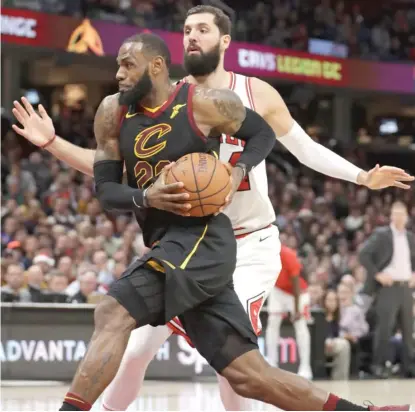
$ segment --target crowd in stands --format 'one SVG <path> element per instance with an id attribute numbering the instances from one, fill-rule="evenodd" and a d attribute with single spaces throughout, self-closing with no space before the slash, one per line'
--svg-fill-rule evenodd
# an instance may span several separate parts
<path id="1" fill-rule="evenodd" d="M 2 224 L 1 233 L 1 249 L 2 301 L 96 303 L 107 291 L 110 284 L 119 277 L 130 263 L 146 251 L 140 229 L 131 215 L 109 215 L 104 213 L 94 195 L 93 179 L 76 172 L 43 151 L 36 150 L 11 130 L 3 135 L 2 155 L 2 171 L 3 189 L 1 201 Z M 297 251 L 305 269 L 304 275 L 308 280 L 313 309 L 325 310 L 330 327 L 326 343 L 328 357 L 345 356 L 370 329 L 370 299 L 363 292 L 366 274 L 358 259 L 358 248 L 377 226 L 388 224 L 390 205 L 398 197 L 408 205 L 410 217 L 409 229 L 415 230 L 415 200 L 412 192 L 369 192 L 366 188 L 330 179 L 294 164 L 295 173 L 288 173 L 272 162 L 267 165 L 269 181 L 269 194 L 276 211 L 276 223 L 280 229 L 282 242 Z M 93 147 L 93 139 L 84 136 L 92 136 L 91 118 L 73 112 L 68 118 L 64 110 L 56 122 L 58 132 L 78 145 Z M 399 348 L 399 331 L 392 344 Z M 351 159 L 365 168 L 364 159 Z M 337 377 L 345 374 L 336 368 Z"/>
<path id="2" fill-rule="evenodd" d="M 307 51 L 309 39 L 323 39 L 348 46 L 348 57 L 377 60 L 396 61 L 415 60 L 415 8 L 407 7 L 394 1 L 388 2 L 363 2 L 365 7 L 361 6 L 359 1 L 330 0 L 262 0 L 247 8 L 244 2 L 226 0 L 218 3 L 224 4 L 225 11 L 231 7 L 234 24 L 233 38 L 237 40 L 265 44 L 275 47 Z M 25 8 L 53 13 L 67 14 L 114 21 L 125 24 L 133 24 L 143 28 L 181 31 L 187 10 L 202 2 L 195 0 L 34 0 L 2 0 L 2 5 Z"/>

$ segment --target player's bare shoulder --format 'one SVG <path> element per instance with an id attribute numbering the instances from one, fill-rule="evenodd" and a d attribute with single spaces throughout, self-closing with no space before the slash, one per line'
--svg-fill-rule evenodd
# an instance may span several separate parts
<path id="1" fill-rule="evenodd" d="M 215 89 L 196 86 L 192 98 L 193 108 L 195 120 L 200 128 L 207 135 L 213 132 L 231 134 L 239 129 L 246 115 L 246 110 L 241 100 L 237 94 L 228 89 Z"/>
<path id="2" fill-rule="evenodd" d="M 122 113 L 122 108 L 119 103 L 119 94 L 113 94 L 105 97 L 100 104 L 96 113 L 94 121 L 94 132 L 97 143 L 97 149 L 95 159 L 95 161 L 112 159 L 116 161 L 120 159 L 118 144 L 120 120 Z"/>

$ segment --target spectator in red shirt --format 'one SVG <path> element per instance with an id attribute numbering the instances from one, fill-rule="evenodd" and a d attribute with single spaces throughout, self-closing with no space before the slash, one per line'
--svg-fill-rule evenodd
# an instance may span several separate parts
<path id="1" fill-rule="evenodd" d="M 280 328 L 283 317 L 287 312 L 290 313 L 291 319 L 293 323 L 300 357 L 300 363 L 298 374 L 308 379 L 312 379 L 312 373 L 310 365 L 310 336 L 307 324 L 309 317 L 309 311 L 310 297 L 307 291 L 308 284 L 300 275 L 302 269 L 302 265 L 297 256 L 295 251 L 283 245 L 282 245 L 280 257 L 281 256 L 282 269 L 279 275 L 274 289 L 271 293 L 268 299 L 268 320 L 266 334 L 267 357 L 272 366 L 277 366 L 278 362 L 277 352 L 280 332 Z"/>

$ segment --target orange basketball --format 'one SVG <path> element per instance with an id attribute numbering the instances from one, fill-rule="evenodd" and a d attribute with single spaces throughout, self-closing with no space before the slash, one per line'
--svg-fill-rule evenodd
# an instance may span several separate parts
<path id="1" fill-rule="evenodd" d="M 193 207 L 189 210 L 190 216 L 199 217 L 210 215 L 216 213 L 225 202 L 225 200 L 231 189 L 230 177 L 227 169 L 224 164 L 213 156 L 205 153 L 193 153 L 181 157 L 176 163 L 168 172 L 166 179 L 166 184 L 180 182 L 184 183 L 184 191 L 190 194 L 190 199 L 185 203 L 190 203 Z"/>

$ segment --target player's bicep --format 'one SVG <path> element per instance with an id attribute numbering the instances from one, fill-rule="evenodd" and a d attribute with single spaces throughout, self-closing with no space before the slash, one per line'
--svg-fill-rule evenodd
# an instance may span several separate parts
<path id="1" fill-rule="evenodd" d="M 94 123 L 94 132 L 97 143 L 97 146 L 94 163 L 105 160 L 122 160 L 119 145 L 119 121 L 120 111 L 116 95 L 106 97 L 101 103 L 95 116 Z"/>
<path id="2" fill-rule="evenodd" d="M 288 133 L 294 124 L 294 120 L 291 115 L 287 106 L 278 91 L 269 84 L 257 78 L 251 78 L 251 86 L 254 103 L 258 113 L 261 114 L 273 130 L 277 138 L 283 136 Z"/>
<path id="3" fill-rule="evenodd" d="M 246 110 L 240 98 L 235 93 L 228 89 L 212 89 L 200 87 L 196 87 L 193 97 L 193 101 L 194 115 L 199 127 L 204 130 L 208 130 L 208 134 L 219 134 L 223 133 L 232 135 L 240 128 L 246 116 Z"/>

